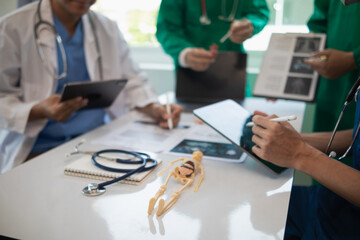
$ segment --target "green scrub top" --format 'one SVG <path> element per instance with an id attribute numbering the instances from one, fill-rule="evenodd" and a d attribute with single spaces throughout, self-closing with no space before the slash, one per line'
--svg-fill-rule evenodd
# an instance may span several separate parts
<path id="1" fill-rule="evenodd" d="M 269 12 L 267 4 L 265 0 L 237 0 L 231 1 L 221 0 L 206 0 L 206 5 L 207 15 L 211 21 L 211 25 L 202 25 L 199 19 L 202 14 L 201 7 L 201 0 L 162 0 L 157 21 L 157 29 L 156 36 L 163 48 L 165 52 L 173 58 L 177 66 L 179 53 L 185 48 L 190 47 L 201 47 L 207 49 L 214 43 L 219 46 L 219 51 L 229 51 L 244 52 L 242 44 L 232 43 L 229 39 L 220 45 L 219 41 L 229 30 L 231 23 L 230 21 L 224 21 L 218 18 L 222 15 L 228 17 L 233 9 L 234 3 L 239 2 L 236 11 L 235 18 L 240 20 L 245 18 L 252 22 L 254 29 L 254 34 L 259 33 L 264 27 L 268 21 L 269 17 Z M 222 4 L 226 4 L 225 11 L 223 11 Z"/>
<path id="2" fill-rule="evenodd" d="M 315 0 L 314 11 L 307 24 L 311 32 L 327 33 L 326 47 L 342 51 L 353 52 L 356 64 L 359 69 L 360 65 L 360 4 L 355 4 L 345 7 L 340 0 Z M 320 78 L 315 106 L 315 112 L 314 131 L 332 131 L 335 125 L 347 95 L 349 91 L 359 75 L 359 71 L 355 70 L 350 72 L 335 80 L 329 80 L 323 77 Z M 355 103 L 352 103 L 347 109 L 344 115 L 339 129 L 350 129 L 354 127 L 355 107 Z"/>

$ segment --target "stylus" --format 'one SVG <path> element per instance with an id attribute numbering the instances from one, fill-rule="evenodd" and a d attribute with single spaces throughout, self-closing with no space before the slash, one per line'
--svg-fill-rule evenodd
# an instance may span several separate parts
<path id="1" fill-rule="evenodd" d="M 171 114 L 171 110 L 170 103 L 169 95 L 167 93 L 166 95 L 166 110 L 169 115 Z M 167 120 L 169 129 L 172 130 L 173 128 L 173 123 L 172 118 L 168 118 Z"/>
<path id="2" fill-rule="evenodd" d="M 291 116 L 287 116 L 276 118 L 270 119 L 270 121 L 281 122 L 296 120 L 297 118 L 297 116 L 295 115 L 289 115 Z M 248 127 L 251 127 L 255 125 L 255 123 L 253 122 L 249 122 L 245 125 Z"/>
<path id="3" fill-rule="evenodd" d="M 220 40 L 219 42 L 222 43 L 226 41 L 232 34 L 232 31 L 228 31 Z"/>

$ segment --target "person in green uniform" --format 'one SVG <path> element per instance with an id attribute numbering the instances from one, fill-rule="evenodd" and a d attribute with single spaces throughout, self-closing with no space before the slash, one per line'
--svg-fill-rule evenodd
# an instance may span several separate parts
<path id="1" fill-rule="evenodd" d="M 314 0 L 314 12 L 308 22 L 308 26 L 311 32 L 323 33 L 327 33 L 326 50 L 318 52 L 314 57 L 326 56 L 328 60 L 322 61 L 304 61 L 321 75 L 319 83 L 315 107 L 314 126 L 313 131 L 317 132 L 333 130 L 348 92 L 356 80 L 359 74 L 360 60 L 360 2 L 346 7 L 338 0 Z M 353 128 L 355 112 L 355 104 L 349 106 L 347 112 L 340 123 L 339 130 Z"/>
<path id="2" fill-rule="evenodd" d="M 209 50 L 211 45 L 218 44 L 218 51 L 226 51 L 245 52 L 242 43 L 247 39 L 260 32 L 268 22 L 269 16 L 269 11 L 266 0 L 233 0 L 229 1 L 225 0 L 162 0 L 157 21 L 157 29 L 156 36 L 164 50 L 168 54 L 173 58 L 176 66 L 188 67 L 197 71 L 205 71 L 211 63 L 215 61 L 215 56 L 214 52 Z M 220 39 L 229 32 L 229 37 L 221 44 Z"/>

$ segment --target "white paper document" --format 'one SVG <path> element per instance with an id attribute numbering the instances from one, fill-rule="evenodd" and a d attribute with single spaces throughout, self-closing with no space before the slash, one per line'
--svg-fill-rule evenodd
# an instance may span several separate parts
<path id="1" fill-rule="evenodd" d="M 120 148 L 124 148 L 135 151 L 141 151 L 157 153 L 167 152 L 172 154 L 191 157 L 192 152 L 198 150 L 202 151 L 204 155 L 204 158 L 209 159 L 234 162 L 241 162 L 246 158 L 246 154 L 243 154 L 243 152 L 215 131 L 205 124 L 198 124 L 191 122 L 180 122 L 178 126 L 172 130 L 164 129 L 153 123 L 139 120 L 135 120 L 109 133 L 94 139 L 91 143 L 95 145 L 101 145 Z"/>
<path id="2" fill-rule="evenodd" d="M 135 120 L 115 130 L 92 141 L 92 144 L 126 148 L 130 150 L 137 151 L 147 151 L 156 153 L 160 153 L 166 149 L 168 149 L 176 143 L 178 139 L 183 137 L 194 124 L 194 123 L 183 124 L 179 124 L 179 126 L 171 130 L 161 128 L 157 124 L 149 122 L 139 120 Z"/>
<path id="3" fill-rule="evenodd" d="M 322 34 L 308 33 L 310 34 L 285 33 L 273 33 L 267 50 L 264 56 L 259 74 L 256 81 L 253 91 L 253 96 L 288 99 L 306 101 L 310 102 L 315 100 L 317 86 L 318 84 L 318 76 L 317 72 L 313 71 L 308 65 L 304 63 L 304 59 L 309 59 L 312 54 L 324 49 L 326 35 Z M 322 59 L 312 59 L 315 61 L 326 61 Z"/>

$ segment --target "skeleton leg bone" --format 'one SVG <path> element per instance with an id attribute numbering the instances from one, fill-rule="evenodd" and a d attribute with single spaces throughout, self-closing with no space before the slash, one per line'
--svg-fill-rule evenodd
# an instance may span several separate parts
<path id="1" fill-rule="evenodd" d="M 164 199 L 160 199 L 158 209 L 156 213 L 157 216 L 159 216 L 166 211 L 172 207 L 175 203 L 180 195 L 188 186 L 192 184 L 193 180 L 194 179 L 187 179 L 186 178 L 187 182 L 179 191 L 175 191 L 171 196 L 169 201 L 165 204 L 165 203 Z"/>
<path id="2" fill-rule="evenodd" d="M 160 188 L 153 198 L 150 199 L 148 208 L 148 212 L 149 216 L 151 214 L 158 199 L 161 195 L 163 195 L 166 190 L 167 187 L 166 187 L 172 175 L 173 177 L 174 173 L 175 172 L 171 171 L 168 176 L 164 184 L 160 186 Z"/>

